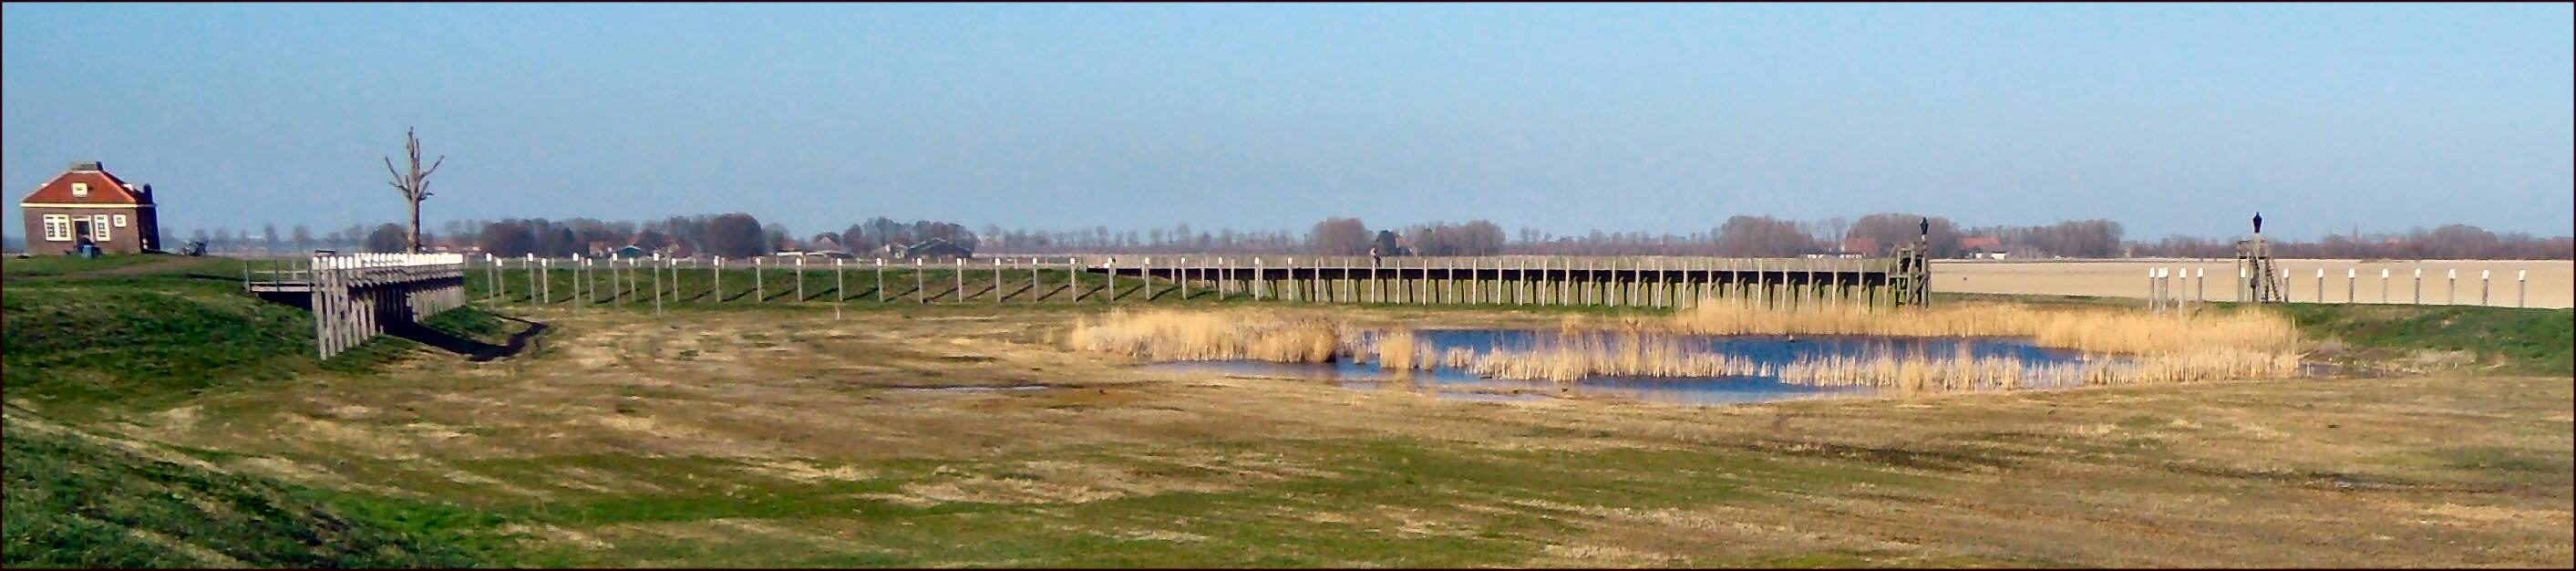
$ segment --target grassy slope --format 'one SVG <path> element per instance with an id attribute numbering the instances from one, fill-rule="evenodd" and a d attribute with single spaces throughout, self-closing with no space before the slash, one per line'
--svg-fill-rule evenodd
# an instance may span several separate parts
<path id="1" fill-rule="evenodd" d="M 6 453 L 5 562 L 8 567 L 458 567 L 487 563 L 496 538 L 463 534 L 460 529 L 488 526 L 488 519 L 450 507 L 331 493 L 149 457 L 100 442 L 98 437 L 40 424 L 25 411 L 15 410 L 0 433 Z"/>
<path id="2" fill-rule="evenodd" d="M 95 259 L 66 256 L 33 256 L 22 259 L 11 257 L 0 263 L 0 275 L 10 279 L 56 276 L 77 273 L 99 271 L 169 261 L 177 258 L 169 255 L 129 255 L 103 256 Z"/>
<path id="3" fill-rule="evenodd" d="M 2402 306 L 2302 304 L 2282 304 L 2279 309 L 2292 317 L 2310 337 L 2339 339 L 2371 359 L 2400 358 L 2418 351 L 2469 351 L 2478 354 L 2480 363 L 2524 374 L 2565 376 L 2576 370 L 2576 359 L 2571 359 L 2571 352 L 2576 352 L 2576 309 L 2545 310 L 2464 306 Z"/>
<path id="4" fill-rule="evenodd" d="M 49 428 L 48 417 L 69 420 L 104 418 L 121 410 L 148 410 L 189 398 L 323 372 L 358 373 L 421 347 L 407 341 L 383 338 L 330 363 L 315 362 L 310 353 L 311 320 L 303 311 L 243 296 L 235 284 L 165 273 L 14 282 L 0 301 L 0 385 L 7 389 L 7 566 L 201 566 L 240 563 L 258 566 L 459 566 L 482 562 L 487 554 L 464 546 L 443 530 L 475 522 L 440 507 L 402 504 L 379 498 L 328 494 L 258 478 L 147 458 L 92 442 L 99 438 L 71 428 Z M 501 333 L 498 319 L 471 309 L 441 315 L 430 324 L 454 333 L 490 339 Z"/>

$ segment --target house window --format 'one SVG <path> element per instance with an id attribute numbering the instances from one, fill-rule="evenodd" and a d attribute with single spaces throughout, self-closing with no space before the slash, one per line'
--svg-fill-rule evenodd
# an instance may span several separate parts
<path id="1" fill-rule="evenodd" d="M 115 214 L 113 217 L 113 226 L 119 228 L 123 228 L 128 226 L 128 216 L 124 214 Z"/>
<path id="2" fill-rule="evenodd" d="M 92 215 L 91 227 L 93 240 L 100 242 L 110 241 L 112 237 L 109 214 Z"/>
<path id="3" fill-rule="evenodd" d="M 51 214 L 42 216 L 45 239 L 49 241 L 72 241 L 72 226 L 68 215 L 56 214 Z"/>
<path id="4" fill-rule="evenodd" d="M 75 197 L 86 197 L 89 193 L 89 186 L 85 183 L 74 182 L 72 186 L 72 192 Z"/>

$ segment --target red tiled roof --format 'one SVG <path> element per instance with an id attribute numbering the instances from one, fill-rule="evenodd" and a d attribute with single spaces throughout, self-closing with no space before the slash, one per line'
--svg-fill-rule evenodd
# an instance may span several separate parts
<path id="1" fill-rule="evenodd" d="M 1874 238 L 1860 237 L 1852 237 L 1843 241 L 1841 248 L 1845 251 L 1872 254 L 1878 253 L 1878 244 Z"/>
<path id="2" fill-rule="evenodd" d="M 1987 248 L 1994 248 L 2000 246 L 2000 239 L 1990 236 L 1969 236 L 1961 239 L 1959 246 L 1964 249 Z"/>
<path id="3" fill-rule="evenodd" d="M 68 171 L 42 186 L 20 201 L 25 204 L 59 204 L 104 205 L 126 204 L 145 205 L 153 204 L 148 195 L 140 195 L 126 190 L 124 181 L 103 170 L 76 170 Z M 89 189 L 86 196 L 74 196 L 72 187 L 73 183 L 87 183 Z"/>

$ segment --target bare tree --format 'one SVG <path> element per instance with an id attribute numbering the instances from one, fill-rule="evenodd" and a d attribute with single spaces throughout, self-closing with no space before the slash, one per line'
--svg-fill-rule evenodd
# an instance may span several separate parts
<path id="1" fill-rule="evenodd" d="M 426 189 L 426 180 L 444 161 L 443 154 L 425 170 L 421 166 L 422 153 L 419 140 L 415 136 L 412 128 L 406 127 L 406 147 L 409 169 L 407 174 L 403 171 L 397 170 L 389 157 L 385 158 L 385 164 L 394 180 L 389 183 L 401 193 L 408 203 L 410 215 L 410 226 L 407 240 L 409 252 L 422 252 L 420 236 L 421 216 L 420 203 L 431 195 Z"/>

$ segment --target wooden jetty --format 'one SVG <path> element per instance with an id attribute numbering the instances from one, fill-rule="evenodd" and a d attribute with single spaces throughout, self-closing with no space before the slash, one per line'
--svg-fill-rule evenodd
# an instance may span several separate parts
<path id="1" fill-rule="evenodd" d="M 324 360 L 386 332 L 388 326 L 399 327 L 463 305 L 468 301 L 464 288 L 467 258 L 460 254 L 322 254 L 305 259 L 244 262 L 244 281 L 249 292 L 265 299 L 310 309 L 315 316 L 317 352 Z"/>

